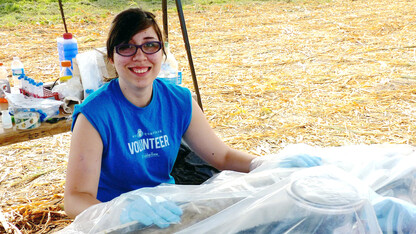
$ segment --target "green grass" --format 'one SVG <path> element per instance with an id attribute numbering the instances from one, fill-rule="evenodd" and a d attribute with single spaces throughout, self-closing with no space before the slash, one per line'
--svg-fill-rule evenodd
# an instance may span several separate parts
<path id="1" fill-rule="evenodd" d="M 58 0 L 0 0 L 0 26 L 13 26 L 19 24 L 61 24 L 62 20 Z M 62 0 L 65 17 L 68 22 L 81 20 L 85 22 L 93 22 L 96 17 L 104 17 L 112 13 L 116 13 L 129 7 L 141 7 L 147 10 L 156 11 L 161 9 L 161 0 Z M 243 4 L 248 2 L 261 1 L 274 1 L 272 0 L 181 0 L 183 7 L 192 6 L 217 5 L 226 4 Z M 168 0 L 168 7 L 171 11 L 176 9 L 176 5 L 174 0 Z M 290 2 L 301 2 L 305 0 L 279 0 Z M 315 0 L 319 2 L 331 1 L 329 0 Z"/>
<path id="2" fill-rule="evenodd" d="M 13 26 L 19 24 L 58 24 L 62 22 L 58 0 L 0 0 L 0 26 Z M 62 0 L 65 17 L 67 21 L 76 20 L 91 21 L 96 17 L 105 16 L 109 14 L 118 12 L 129 7 L 141 7 L 150 11 L 156 11 L 161 9 L 161 0 Z M 242 3 L 254 0 L 181 0 L 182 4 L 184 8 L 190 5 L 207 5 L 233 3 Z M 177 8 L 174 0 L 168 0 L 168 9 L 173 10 Z"/>
<path id="3" fill-rule="evenodd" d="M 11 26 L 24 23 L 33 24 L 58 24 L 62 22 L 58 0 L 0 0 L 0 25 L 5 26 Z M 93 20 L 96 16 L 104 16 L 110 13 L 118 12 L 129 7 L 140 7 L 152 11 L 161 10 L 161 0 L 62 0 L 62 3 L 66 20 L 68 21 L 81 19 L 87 21 Z M 192 2 L 197 1 L 207 4 L 203 2 L 223 2 L 226 0 L 183 0 L 181 4 L 192 4 Z M 176 7 L 174 0 L 168 0 L 168 7 L 171 9 Z"/>
<path id="4" fill-rule="evenodd" d="M 33 24 L 54 24 L 61 23 L 62 21 L 58 0 L 0 0 L 0 25 L 11 26 L 24 23 Z M 156 10 L 161 9 L 161 1 L 151 0 L 143 0 L 139 1 L 129 0 L 62 0 L 62 3 L 65 17 L 68 21 L 81 19 L 89 21 L 95 17 L 108 15 L 108 13 L 120 11 L 128 7 L 135 6 L 139 6 L 149 10 Z M 168 3 L 170 7 L 175 6 L 171 3 Z"/>

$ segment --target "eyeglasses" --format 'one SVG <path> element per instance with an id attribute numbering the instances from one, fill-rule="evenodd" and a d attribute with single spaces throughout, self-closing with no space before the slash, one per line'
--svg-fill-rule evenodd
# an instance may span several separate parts
<path id="1" fill-rule="evenodd" d="M 115 46 L 115 50 L 117 54 L 122 55 L 120 56 L 128 57 L 132 56 L 136 54 L 138 49 L 140 48 L 143 53 L 148 54 L 153 54 L 158 52 L 162 47 L 162 42 L 158 41 L 149 41 L 151 42 L 147 42 L 140 45 L 130 44 L 122 44 Z"/>

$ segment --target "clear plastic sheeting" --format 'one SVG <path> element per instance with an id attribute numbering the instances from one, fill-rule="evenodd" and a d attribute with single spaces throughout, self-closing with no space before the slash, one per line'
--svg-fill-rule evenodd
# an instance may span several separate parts
<path id="1" fill-rule="evenodd" d="M 381 233 L 370 200 L 372 196 L 371 190 L 364 186 L 359 186 L 360 182 L 352 180 L 339 169 L 329 166 L 305 169 L 295 173 L 288 178 L 248 197 L 216 215 L 185 229 L 178 233 L 307 233 Z"/>
<path id="2" fill-rule="evenodd" d="M 277 155 L 276 159 L 289 157 L 293 155 L 306 154 L 313 156 L 318 156 L 322 158 L 323 165 L 333 165 L 342 169 L 362 181 L 379 194 L 383 196 L 395 197 L 416 204 L 416 147 L 402 144 L 364 145 L 356 145 L 337 147 L 318 148 L 303 144 L 288 145 Z M 261 170 L 265 170 L 269 166 L 265 165 Z"/>
<path id="3" fill-rule="evenodd" d="M 386 197 L 395 197 L 406 204 L 411 209 L 415 208 L 416 155 L 414 147 L 406 145 L 370 145 L 320 148 L 303 145 L 289 145 L 271 160 L 249 173 L 241 173 L 229 171 L 223 171 L 201 185 L 162 185 L 152 188 L 144 188 L 127 193 L 108 202 L 93 206 L 77 216 L 73 223 L 60 233 L 262 233 L 408 233 L 415 230 L 403 225 L 392 225 L 406 219 L 408 225 L 414 217 L 405 212 L 390 214 L 392 209 L 385 209 L 387 222 L 382 231 L 374 206 L 376 202 Z M 162 196 L 178 204 L 184 212 L 180 223 L 171 225 L 164 229 L 153 226 L 146 227 L 137 222 L 121 224 L 119 218 L 122 210 L 140 194 L 150 194 L 156 196 Z M 300 154 L 322 157 L 323 166 L 308 168 L 278 168 L 274 167 L 281 159 Z"/>

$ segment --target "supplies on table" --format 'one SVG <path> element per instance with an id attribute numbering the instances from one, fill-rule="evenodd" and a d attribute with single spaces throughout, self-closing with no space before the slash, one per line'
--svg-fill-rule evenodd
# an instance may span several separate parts
<path id="1" fill-rule="evenodd" d="M 157 77 L 157 78 L 162 80 L 168 83 L 173 84 L 180 85 L 182 82 L 182 72 L 178 70 L 178 63 L 174 56 L 170 51 L 168 42 L 165 42 L 165 44 L 166 58 L 164 55 L 162 66 L 161 64 L 161 69 Z"/>
<path id="2" fill-rule="evenodd" d="M 63 101 L 63 103 L 62 108 L 64 112 L 69 114 L 73 113 L 74 105 L 77 104 L 81 103 L 83 94 L 83 89 L 82 85 L 78 76 L 73 77 L 67 81 L 59 84 L 53 87 L 52 90 L 53 93 L 58 93 L 59 95 L 59 99 Z"/>
<path id="3" fill-rule="evenodd" d="M 19 112 L 35 112 L 39 113 L 40 117 L 40 121 L 42 122 L 48 119 L 59 115 L 59 108 L 63 103 L 62 101 L 46 98 L 38 98 L 25 96 L 25 95 L 20 93 L 18 94 L 6 94 L 6 98 L 9 104 L 9 110 L 12 115 Z"/>
<path id="4" fill-rule="evenodd" d="M 105 81 L 105 78 L 115 78 L 115 71 L 113 66 L 109 62 L 105 55 L 105 52 L 101 51 L 104 49 L 95 49 L 82 53 L 78 54 L 76 57 L 76 63 L 75 65 L 79 71 L 84 92 L 83 100 L 90 94 L 95 91 L 103 85 Z"/>
<path id="5" fill-rule="evenodd" d="M 33 79 L 25 75 L 19 77 L 19 79 L 22 85 L 21 86 L 20 93 L 25 94 L 23 95 L 36 98 L 47 99 L 52 99 L 59 100 L 59 94 L 50 90 L 50 89 L 45 88 L 44 83 L 42 82 L 37 82 Z"/>
<path id="6" fill-rule="evenodd" d="M 76 61 L 76 56 L 71 60 L 73 61 L 65 60 L 61 61 L 61 70 L 59 76 L 59 82 L 55 82 L 51 88 L 53 93 L 58 94 L 60 100 L 64 101 L 62 106 L 61 106 L 64 112 L 69 114 L 73 112 L 74 105 L 81 103 L 83 95 L 83 89 L 80 78 L 80 73 L 79 68 Z"/>
<path id="7" fill-rule="evenodd" d="M 35 110 L 31 111 L 24 110 L 16 113 L 14 113 L 14 117 L 16 128 L 21 130 L 32 129 L 39 127 L 41 124 L 41 115 L 37 112 Z"/>

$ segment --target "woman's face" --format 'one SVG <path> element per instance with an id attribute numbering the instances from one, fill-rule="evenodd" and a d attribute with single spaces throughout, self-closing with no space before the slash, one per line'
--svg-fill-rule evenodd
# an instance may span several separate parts
<path id="1" fill-rule="evenodd" d="M 128 57 L 124 57 L 118 54 L 114 51 L 114 57 L 113 62 L 119 76 L 120 81 L 131 87 L 144 88 L 150 86 L 160 71 L 163 55 L 162 49 L 154 54 L 144 54 L 142 50 L 138 49 L 135 55 Z M 153 41 L 160 41 L 153 27 L 150 27 L 146 29 L 135 34 L 128 43 L 133 44 L 140 45 L 146 42 Z"/>

